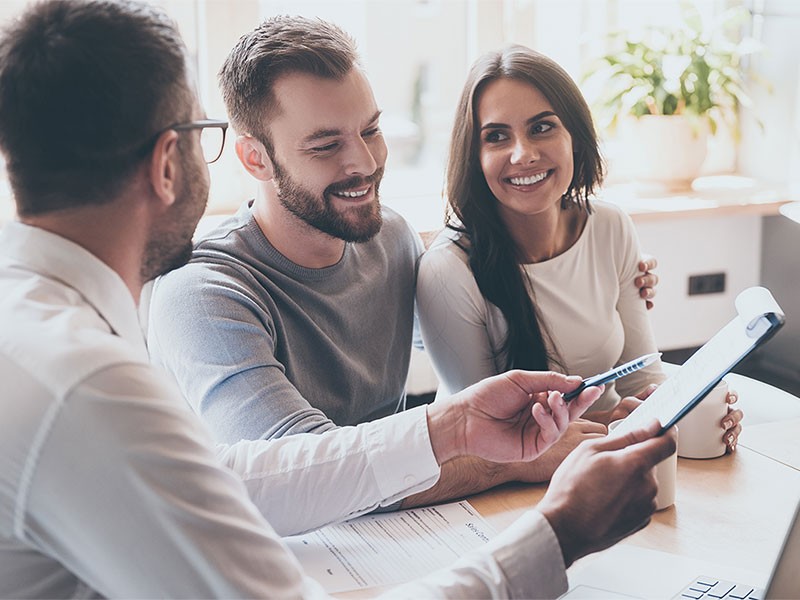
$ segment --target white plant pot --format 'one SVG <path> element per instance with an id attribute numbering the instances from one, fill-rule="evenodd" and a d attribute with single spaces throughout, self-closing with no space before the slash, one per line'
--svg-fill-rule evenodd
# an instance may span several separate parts
<path id="1" fill-rule="evenodd" d="M 624 162 L 623 169 L 627 176 L 635 180 L 660 185 L 670 190 L 678 191 L 690 189 L 693 180 L 699 176 L 707 152 L 708 136 L 708 126 L 704 120 L 688 118 L 682 115 L 663 116 L 655 115 L 646 115 L 639 118 L 627 118 L 620 121 L 620 140 L 623 150 L 622 155 Z"/>

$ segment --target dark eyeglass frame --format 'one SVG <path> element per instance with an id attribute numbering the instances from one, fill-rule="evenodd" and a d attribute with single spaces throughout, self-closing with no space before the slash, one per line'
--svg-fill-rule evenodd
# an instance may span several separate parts
<path id="1" fill-rule="evenodd" d="M 206 164 L 211 164 L 217 161 L 223 152 L 226 136 L 227 129 L 229 125 L 228 121 L 212 119 L 202 119 L 173 125 L 164 129 L 159 135 L 165 131 L 173 130 L 177 132 L 199 130 L 207 128 L 218 128 L 222 129 L 222 139 L 218 153 L 212 160 L 206 160 Z"/>

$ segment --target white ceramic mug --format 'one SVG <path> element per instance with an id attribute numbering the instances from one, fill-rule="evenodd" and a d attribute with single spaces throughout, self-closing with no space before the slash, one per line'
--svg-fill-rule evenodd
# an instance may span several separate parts
<path id="1" fill-rule="evenodd" d="M 704 399 L 685 416 L 679 421 L 681 434 L 678 445 L 678 456 L 683 458 L 702 459 L 714 458 L 724 455 L 726 451 L 726 445 L 723 438 L 724 430 L 721 423 L 728 412 L 728 406 L 727 401 L 728 385 L 726 381 L 722 379 L 709 393 Z"/>
<path id="2" fill-rule="evenodd" d="M 677 459 L 677 453 L 674 453 L 655 466 L 655 475 L 658 485 L 658 489 L 656 497 L 656 510 L 659 511 L 672 506 L 676 500 Z M 609 430 L 613 430 L 622 420 L 613 421 L 609 426 Z M 682 434 L 682 430 L 677 437 L 679 441 Z M 674 428 L 678 433 L 678 427 Z"/>

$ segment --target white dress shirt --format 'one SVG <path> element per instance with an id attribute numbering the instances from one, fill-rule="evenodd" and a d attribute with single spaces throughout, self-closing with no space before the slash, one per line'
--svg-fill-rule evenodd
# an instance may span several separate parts
<path id="1" fill-rule="evenodd" d="M 431 450 L 424 407 L 380 421 L 318 435 L 296 436 L 270 442 L 243 442 L 214 449 L 210 435 L 165 376 L 149 363 L 134 302 L 120 276 L 90 253 L 62 237 L 19 223 L 10 223 L 0 233 L 0 376 L 4 389 L 0 405 L 0 597 L 312 597 L 324 594 L 318 584 L 305 575 L 266 518 L 283 534 L 295 533 L 368 511 L 433 485 L 440 471 Z M 453 568 L 391 592 L 408 596 L 553 596 L 567 589 L 560 547 L 545 518 L 533 511 L 491 544 L 464 558 Z"/>

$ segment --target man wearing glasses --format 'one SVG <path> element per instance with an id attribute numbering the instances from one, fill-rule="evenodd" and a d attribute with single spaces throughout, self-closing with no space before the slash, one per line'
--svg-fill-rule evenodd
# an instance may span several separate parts
<path id="1" fill-rule="evenodd" d="M 209 162 L 220 155 L 225 123 L 205 120 L 187 78 L 184 47 L 173 25 L 160 13 L 143 4 L 102 0 L 57 0 L 35 4 L 0 37 L 0 147 L 6 160 L 20 218 L 0 231 L 0 436 L 0 597 L 318 597 L 324 593 L 302 570 L 263 515 L 300 530 L 359 513 L 434 483 L 441 463 L 467 453 L 495 460 L 531 459 L 550 445 L 599 393 L 587 390 L 567 407 L 559 393 L 576 388 L 579 379 L 555 374 L 518 372 L 488 380 L 435 407 L 422 407 L 385 420 L 319 435 L 296 436 L 272 442 L 244 442 L 212 451 L 211 437 L 168 379 L 149 363 L 135 308 L 144 283 L 187 260 L 192 234 L 207 201 Z M 408 596 L 553 596 L 566 590 L 564 567 L 583 554 L 605 547 L 648 522 L 656 490 L 651 467 L 675 449 L 672 437 L 653 438 L 652 427 L 625 439 L 588 444 L 577 453 L 541 504 L 495 540 L 454 567 L 398 591 Z M 618 466 L 611 472 L 597 468 L 609 460 Z M 619 518 L 600 519 L 614 505 Z"/>
<path id="2" fill-rule="evenodd" d="M 223 150 L 228 125 L 227 121 L 208 119 L 204 119 L 183 124 L 174 125 L 169 128 L 177 132 L 199 130 L 200 132 L 200 143 L 205 161 L 208 165 L 216 162 L 221 155 Z"/>

